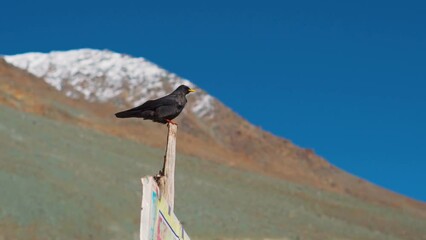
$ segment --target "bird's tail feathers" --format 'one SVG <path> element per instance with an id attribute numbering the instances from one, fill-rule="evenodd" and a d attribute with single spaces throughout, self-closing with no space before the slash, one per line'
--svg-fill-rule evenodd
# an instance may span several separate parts
<path id="1" fill-rule="evenodd" d="M 138 118 L 149 119 L 153 119 L 155 114 L 155 112 L 151 110 L 142 111 L 138 110 L 131 109 L 129 110 L 128 110 L 116 113 L 115 116 L 118 118 L 131 118 L 133 117 Z"/>
<path id="2" fill-rule="evenodd" d="M 138 117 L 138 112 L 136 111 L 121 111 L 123 112 L 119 112 L 114 115 L 118 118 L 125 118 Z"/>

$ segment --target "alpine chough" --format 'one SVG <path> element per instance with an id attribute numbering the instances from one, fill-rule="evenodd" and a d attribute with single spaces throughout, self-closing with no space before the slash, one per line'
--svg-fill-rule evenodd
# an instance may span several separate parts
<path id="1" fill-rule="evenodd" d="M 161 98 L 153 100 L 149 100 L 143 104 L 134 108 L 120 112 L 119 112 L 114 115 L 118 118 L 142 118 L 145 120 L 152 120 L 152 121 L 165 124 L 166 123 L 177 124 L 171 120 L 175 118 L 179 115 L 185 106 L 187 102 L 186 95 L 191 92 L 195 92 L 195 90 L 188 87 L 189 86 L 181 85 L 170 94 Z"/>

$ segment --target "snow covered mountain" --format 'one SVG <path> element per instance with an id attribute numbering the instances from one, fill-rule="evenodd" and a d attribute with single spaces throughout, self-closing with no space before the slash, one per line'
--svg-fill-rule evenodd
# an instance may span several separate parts
<path id="1" fill-rule="evenodd" d="M 127 107 L 137 105 L 146 100 L 158 97 L 172 91 L 178 84 L 185 84 L 194 87 L 192 83 L 169 72 L 142 58 L 133 58 L 126 55 L 105 51 L 83 49 L 63 52 L 39 53 L 30 53 L 0 58 L 0 104 L 62 123 L 95 130 L 104 134 L 142 143 L 147 146 L 162 148 L 164 144 L 164 127 L 145 121 L 123 121 L 113 117 L 113 113 Z M 201 159 L 209 160 L 235 168 L 257 172 L 271 177 L 309 186 L 313 189 L 354 197 L 363 201 L 409 211 L 423 220 L 425 216 L 425 205 L 378 187 L 338 169 L 316 154 L 312 150 L 300 148 L 287 140 L 273 135 L 251 124 L 220 102 L 198 88 L 197 93 L 188 95 L 188 104 L 179 124 L 179 153 Z M 394 228 L 404 236 L 407 227 L 396 223 Z M 326 208 L 334 209 L 336 202 L 324 202 Z M 355 213 L 352 206 L 343 214 L 337 214 L 341 216 Z M 256 180 L 252 179 L 250 187 L 257 187 Z M 74 101 L 69 98 L 87 99 L 87 101 Z M 4 142 L 8 142 L 11 136 L 4 135 Z M 44 142 L 46 135 L 36 137 Z M 370 222 L 365 222 L 367 228 L 371 227 Z M 380 224 L 387 224 L 386 219 Z M 33 121 L 31 127 L 38 123 Z M 203 169 L 208 173 L 211 169 Z"/>
<path id="2" fill-rule="evenodd" d="M 113 113 L 121 109 L 119 101 L 127 105 L 136 103 L 125 101 L 138 99 L 129 95 L 132 89 L 128 86 L 141 87 L 134 82 L 150 85 L 139 90 L 154 98 L 153 84 L 163 93 L 168 92 L 179 81 L 184 81 L 147 62 L 141 77 L 130 74 L 142 68 L 144 60 L 139 59 L 131 71 L 115 70 L 128 57 L 103 51 L 92 51 L 87 59 L 80 55 L 84 50 L 70 51 L 80 56 L 82 61 L 59 54 L 29 54 L 7 59 L 26 70 L 16 68 L 0 57 L 0 183 L 2 192 L 0 214 L 7 216 L 0 219 L 0 239 L 46 239 L 69 235 L 71 239 L 91 239 L 94 235 L 107 239 L 112 236 L 119 239 L 132 238 L 133 233 L 129 228 L 137 229 L 138 215 L 135 191 L 139 188 L 137 179 L 142 175 L 154 173 L 160 168 L 167 126 L 135 119 L 123 121 L 114 117 Z M 310 150 L 302 149 L 286 140 L 272 135 L 250 124 L 224 105 L 210 97 L 205 98 L 211 99 L 213 115 L 203 115 L 190 104 L 186 109 L 186 114 L 178 119 L 179 127 L 176 180 L 184 193 L 179 201 L 191 203 L 184 212 L 188 213 L 187 225 L 200 229 L 199 235 L 217 239 L 218 235 L 204 227 L 215 224 L 226 230 L 223 236 L 259 236 L 259 226 L 266 232 L 282 233 L 284 227 L 293 230 L 292 237 L 307 239 L 398 239 L 413 240 L 424 239 L 426 226 L 426 205 L 388 191 L 349 174 L 334 167 Z M 232 224 L 239 215 L 248 220 L 238 226 Z M 260 226 L 258 219 L 276 219 L 280 220 L 272 225 L 267 220 Z M 200 99 L 195 93 L 188 96 L 190 103 Z M 200 216 L 209 216 L 213 222 L 200 222 Z M 117 225 L 117 218 L 129 219 L 121 225 Z M 29 219 L 28 223 L 21 224 L 19 219 Z M 100 58 L 99 63 L 95 62 L 92 54 Z M 75 101 L 64 94 L 82 99 Z M 89 87 L 94 93 L 85 92 Z M 145 98 L 141 92 L 133 92 Z M 71 224 L 74 228 L 62 228 Z M 199 103 L 202 107 L 210 105 Z M 202 212 L 193 210 L 206 209 Z M 46 79 L 37 78 L 35 74 Z"/>
<path id="3" fill-rule="evenodd" d="M 166 94 L 174 89 L 181 84 L 185 84 L 191 87 L 197 87 L 188 80 L 179 77 L 142 58 L 137 58 L 105 50 L 81 49 L 80 50 L 60 51 L 56 51 L 48 53 L 28 53 L 3 57 L 7 62 L 17 67 L 25 70 L 38 77 L 42 78 L 48 83 L 69 97 L 74 98 L 83 98 L 89 101 L 104 102 L 110 101 L 120 105 L 137 106 L 150 99 L 157 98 Z M 201 118 L 210 118 L 214 117 L 215 99 L 203 91 L 198 91 L 198 93 L 191 96 L 190 109 L 195 115 Z"/>

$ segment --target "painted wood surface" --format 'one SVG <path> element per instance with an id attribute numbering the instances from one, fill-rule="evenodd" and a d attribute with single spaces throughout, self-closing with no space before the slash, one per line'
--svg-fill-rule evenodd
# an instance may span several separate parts
<path id="1" fill-rule="evenodd" d="M 190 240 L 190 239 L 183 227 L 174 213 L 166 199 L 166 198 L 159 198 L 160 190 L 154 177 L 149 176 L 141 179 L 143 192 L 142 201 L 140 232 L 140 240 Z"/>

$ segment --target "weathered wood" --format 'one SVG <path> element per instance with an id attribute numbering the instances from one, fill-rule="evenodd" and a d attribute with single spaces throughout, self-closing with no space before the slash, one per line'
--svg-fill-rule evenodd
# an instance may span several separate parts
<path id="1" fill-rule="evenodd" d="M 143 188 L 140 230 L 140 240 L 165 239 L 169 239 L 173 234 L 174 238 L 179 236 L 179 239 L 190 240 L 190 239 L 182 225 L 179 221 L 174 213 L 174 177 L 175 169 L 176 145 L 177 125 L 172 124 L 168 124 L 168 130 L 167 143 L 163 167 L 159 174 L 155 176 L 149 176 L 142 179 Z"/>
<path id="2" fill-rule="evenodd" d="M 176 143 L 177 125 L 173 124 L 168 124 L 168 130 L 167 143 L 166 150 L 164 158 L 164 165 L 159 177 L 158 182 L 161 194 L 161 197 L 165 197 L 170 206 L 172 212 L 174 208 L 174 177 L 175 169 L 176 147 Z"/>
<path id="3" fill-rule="evenodd" d="M 146 240 L 148 235 L 149 237 L 150 228 L 156 224 L 152 220 L 152 196 L 151 192 L 153 191 L 152 187 L 152 183 L 149 181 L 153 181 L 151 177 L 144 177 L 146 178 L 141 178 L 142 186 L 142 194 L 141 211 L 140 232 L 140 240 Z"/>
<path id="4" fill-rule="evenodd" d="M 164 197 L 160 199 L 160 190 L 158 184 L 158 180 L 151 176 L 142 178 L 142 188 L 143 192 L 142 197 L 142 202 L 140 232 L 140 240 L 167 239 L 172 239 L 191 240 L 173 211 L 171 211 L 170 206 Z"/>

